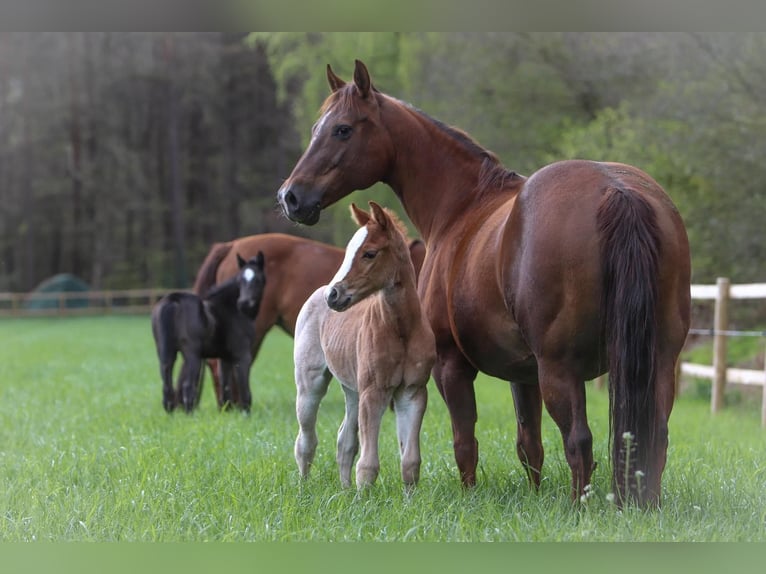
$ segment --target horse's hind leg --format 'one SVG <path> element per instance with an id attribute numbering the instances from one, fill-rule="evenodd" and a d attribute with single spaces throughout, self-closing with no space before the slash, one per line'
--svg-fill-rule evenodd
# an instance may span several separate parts
<path id="1" fill-rule="evenodd" d="M 171 356 L 160 358 L 160 372 L 163 384 L 163 408 L 169 413 L 173 411 L 177 404 L 177 399 L 176 392 L 173 386 L 173 378 L 172 380 L 174 366 L 176 359 L 176 355 L 175 353 Z"/>
<path id="2" fill-rule="evenodd" d="M 345 413 L 344 418 L 338 430 L 337 441 L 336 461 L 338 465 L 340 479 L 342 486 L 347 487 L 351 486 L 351 473 L 354 461 L 359 451 L 359 423 L 358 419 L 359 403 L 359 395 L 357 391 L 342 385 L 345 397 Z"/>
<path id="3" fill-rule="evenodd" d="M 316 422 L 319 406 L 327 391 L 332 375 L 324 365 L 311 368 L 301 368 L 296 365 L 295 374 L 297 391 L 296 402 L 296 414 L 299 425 L 299 432 L 294 445 L 294 455 L 301 477 L 307 477 L 314 458 L 318 441 L 316 430 Z"/>
<path id="4" fill-rule="evenodd" d="M 197 404 L 198 392 L 198 386 L 200 379 L 200 372 L 203 367 L 202 358 L 193 353 L 186 353 L 184 356 L 184 363 L 179 381 L 179 395 L 181 404 L 187 413 L 192 412 Z"/>
<path id="5" fill-rule="evenodd" d="M 592 435 L 587 422 L 585 386 L 584 382 L 569 374 L 565 366 L 539 360 L 539 382 L 543 400 L 547 410 L 560 430 L 562 436 L 566 458 L 571 470 L 572 480 L 571 496 L 575 501 L 584 494 L 586 485 L 590 484 L 591 475 L 593 470 Z"/>
<path id="6" fill-rule="evenodd" d="M 544 453 L 541 437 L 542 400 L 539 386 L 527 384 L 511 383 L 511 388 L 513 396 L 517 422 L 517 437 L 516 444 L 518 457 L 526 471 L 529 481 L 535 488 L 539 488 L 540 484 Z"/>
<path id="7" fill-rule="evenodd" d="M 427 390 L 425 386 L 409 386 L 399 389 L 394 395 L 394 409 L 396 417 L 397 434 L 400 448 L 402 481 L 407 485 L 413 485 L 418 483 L 421 463 L 420 446 L 420 432 L 427 403 Z"/>
<path id="8" fill-rule="evenodd" d="M 641 480 L 637 479 L 640 498 L 647 507 L 659 507 L 661 500 L 661 482 L 666 462 L 669 433 L 668 432 L 668 423 L 675 396 L 675 379 L 676 375 L 674 361 L 667 361 L 665 365 L 658 368 L 655 393 L 655 399 L 657 407 L 653 441 L 648 457 L 648 462 L 645 476 Z"/>

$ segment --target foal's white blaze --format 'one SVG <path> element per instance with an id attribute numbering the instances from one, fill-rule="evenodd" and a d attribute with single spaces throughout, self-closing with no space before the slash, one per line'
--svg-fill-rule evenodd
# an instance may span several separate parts
<path id="1" fill-rule="evenodd" d="M 361 246 L 364 242 L 367 236 L 367 227 L 360 227 L 352 237 L 347 246 L 343 262 L 335 275 L 328 285 L 328 290 L 336 283 L 343 280 L 350 270 L 356 254 Z"/>
<path id="2" fill-rule="evenodd" d="M 254 279 L 255 275 L 255 273 L 252 269 L 248 268 L 244 270 L 243 275 L 245 281 L 249 283 L 250 282 Z"/>

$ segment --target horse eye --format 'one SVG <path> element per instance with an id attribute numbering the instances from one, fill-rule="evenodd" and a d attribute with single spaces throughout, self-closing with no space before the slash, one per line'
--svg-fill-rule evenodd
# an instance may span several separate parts
<path id="1" fill-rule="evenodd" d="M 377 254 L 377 252 L 375 251 L 367 251 L 363 253 L 362 257 L 365 259 L 373 259 Z"/>
<path id="2" fill-rule="evenodd" d="M 352 127 L 348 125 L 342 124 L 334 127 L 332 133 L 333 136 L 339 139 L 344 140 L 348 139 L 351 135 L 352 131 Z"/>

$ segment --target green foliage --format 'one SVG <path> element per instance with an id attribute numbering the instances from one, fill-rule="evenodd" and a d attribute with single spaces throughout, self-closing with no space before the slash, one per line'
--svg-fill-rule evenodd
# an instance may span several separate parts
<path id="1" fill-rule="evenodd" d="M 661 511 L 618 510 L 606 499 L 609 489 L 607 394 L 588 386 L 588 401 L 597 467 L 591 497 L 574 508 L 569 501 L 569 474 L 558 429 L 546 415 L 542 424 L 546 459 L 540 493 L 531 492 L 515 454 L 513 407 L 507 385 L 480 375 L 476 385 L 479 410 L 480 473 L 477 487 L 467 492 L 460 487 L 453 457 L 450 425 L 446 409 L 433 386 L 422 434 L 423 463 L 420 485 L 408 495 L 400 483 L 393 416 L 387 412 L 381 433 L 381 474 L 377 485 L 363 492 L 340 489 L 335 460 L 335 435 L 343 414 L 343 395 L 334 382 L 319 411 L 317 460 L 309 480 L 299 480 L 292 452 L 296 431 L 290 338 L 278 331 L 269 334 L 252 373 L 253 414 L 218 413 L 207 378 L 200 410 L 190 416 L 162 411 L 160 381 L 148 317 L 49 320 L 5 320 L 0 323 L 0 376 L 5 383 L 0 389 L 1 541 L 696 541 L 766 541 L 766 468 L 763 457 L 766 439 L 755 414 L 733 406 L 712 419 L 705 401 L 684 395 L 676 404 L 670 423 L 670 442 Z"/>

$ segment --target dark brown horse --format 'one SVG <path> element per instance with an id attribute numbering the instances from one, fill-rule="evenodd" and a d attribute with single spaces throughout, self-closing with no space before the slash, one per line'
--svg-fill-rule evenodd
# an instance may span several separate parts
<path id="1" fill-rule="evenodd" d="M 267 332 L 276 324 L 293 338 L 296 320 L 301 307 L 315 289 L 328 283 L 340 266 L 344 257 L 344 249 L 308 239 L 279 233 L 270 233 L 242 237 L 229 242 L 213 244 L 198 272 L 193 289 L 196 294 L 204 294 L 214 285 L 224 282 L 238 273 L 237 254 L 247 259 L 262 251 L 265 257 L 267 281 L 255 323 L 255 336 L 253 340 L 252 357 L 254 361 Z M 410 241 L 410 251 L 416 270 L 419 270 L 425 255 L 425 245 L 418 239 Z M 221 406 L 223 398 L 215 364 L 212 360 L 210 364 L 217 401 Z M 234 404 L 238 404 L 239 398 L 235 393 L 232 400 Z"/>
<path id="2" fill-rule="evenodd" d="M 310 225 L 318 221 L 322 209 L 355 190 L 382 181 L 390 185 L 427 244 L 427 253 L 417 286 L 435 335 L 438 355 L 433 374 L 451 415 L 456 460 L 464 485 L 475 484 L 478 459 L 474 381 L 478 371 L 510 381 L 517 417 L 517 453 L 533 484 L 539 485 L 543 458 L 541 419 L 543 403 L 560 430 L 572 476 L 572 497 L 581 497 L 593 471 L 592 435 L 587 422 L 585 382 L 609 370 L 613 485 L 620 501 L 631 498 L 644 505 L 659 505 L 668 440 L 668 420 L 674 400 L 675 365 L 688 330 L 690 310 L 690 259 L 688 241 L 680 215 L 662 188 L 649 176 L 630 165 L 573 160 L 550 164 L 527 178 L 503 167 L 497 158 L 463 132 L 440 123 L 407 104 L 376 91 L 365 66 L 357 61 L 352 82 L 346 83 L 327 68 L 331 94 L 324 104 L 307 149 L 278 192 L 278 200 L 289 219 Z"/>
<path id="3" fill-rule="evenodd" d="M 249 412 L 251 401 L 249 381 L 252 341 L 255 335 L 253 321 L 257 315 L 266 282 L 263 252 L 246 261 L 237 254 L 238 270 L 235 276 L 207 291 L 204 297 L 185 292 L 172 292 L 160 299 L 153 307 L 151 321 L 163 384 L 163 407 L 171 413 L 179 402 L 187 412 L 191 412 L 199 403 L 201 374 L 204 367 L 203 359 L 214 358 L 219 360 L 222 383 L 222 405 L 231 404 L 234 391 L 239 398 L 238 405 Z M 172 384 L 173 368 L 179 351 L 183 357 L 176 390 Z"/>

